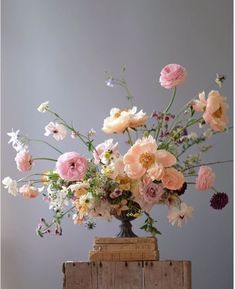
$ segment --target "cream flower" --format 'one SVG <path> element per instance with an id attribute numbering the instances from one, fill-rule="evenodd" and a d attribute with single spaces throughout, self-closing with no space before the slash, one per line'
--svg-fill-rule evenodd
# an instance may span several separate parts
<path id="1" fill-rule="evenodd" d="M 16 181 L 12 179 L 8 176 L 9 177 L 5 177 L 2 181 L 3 184 L 5 189 L 7 189 L 9 194 L 14 195 L 12 196 L 17 196 L 18 194 L 18 190 L 17 183 Z"/>
<path id="2" fill-rule="evenodd" d="M 47 111 L 48 111 L 49 107 L 49 101 L 45 101 L 47 102 L 43 102 L 42 105 L 41 103 L 37 109 L 39 112 L 44 113 Z"/>
<path id="3" fill-rule="evenodd" d="M 139 127 L 145 124 L 148 118 L 148 116 L 142 111 L 144 110 L 140 110 L 137 114 L 136 111 L 137 113 L 137 107 L 133 107 L 131 111 L 130 118 L 129 126 L 130 128 L 134 128 Z"/>
<path id="4" fill-rule="evenodd" d="M 192 217 L 193 209 L 190 205 L 189 207 L 186 203 L 181 203 L 179 208 L 171 206 L 168 213 L 168 220 L 172 225 L 176 225 L 175 224 L 180 227 L 182 226 L 182 224 L 187 222 L 187 218 L 191 218 Z"/>
<path id="5" fill-rule="evenodd" d="M 198 112 L 204 112 L 205 108 L 207 103 L 205 95 L 205 94 L 204 90 L 203 92 L 199 93 L 199 100 L 195 100 L 193 101 L 193 105 L 192 105 L 194 110 Z"/>
<path id="6" fill-rule="evenodd" d="M 104 122 L 102 130 L 106 133 L 120 133 L 124 132 L 127 128 L 131 128 L 131 127 L 135 128 L 141 126 L 146 122 L 147 118 L 146 114 L 142 112 L 142 110 L 137 113 L 137 107 L 133 107 L 132 109 L 126 109 L 122 110 L 117 108 L 112 108 L 110 112 L 110 116 L 105 119 Z"/>
<path id="7" fill-rule="evenodd" d="M 102 130 L 106 133 L 121 133 L 127 129 L 129 125 L 130 117 L 130 112 L 129 114 L 128 110 L 121 110 L 117 108 L 112 108 L 110 112 L 110 116 L 105 119 L 104 120 L 103 126 Z"/>
<path id="8" fill-rule="evenodd" d="M 82 197 L 81 196 L 86 194 L 87 192 L 88 187 L 89 189 L 89 184 L 85 182 L 80 182 L 73 184 L 68 187 L 68 189 L 69 189 L 73 192 L 75 197 L 78 198 Z"/>

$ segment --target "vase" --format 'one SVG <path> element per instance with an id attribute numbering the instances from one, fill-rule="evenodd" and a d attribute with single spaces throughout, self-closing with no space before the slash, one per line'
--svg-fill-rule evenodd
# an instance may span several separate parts
<path id="1" fill-rule="evenodd" d="M 132 230 L 132 226 L 131 221 L 132 221 L 137 218 L 133 216 L 128 216 L 128 211 L 121 211 L 123 212 L 119 215 L 115 215 L 115 218 L 122 222 L 121 223 L 119 227 L 120 227 L 120 232 L 115 236 L 119 238 L 130 237 L 138 237 Z"/>

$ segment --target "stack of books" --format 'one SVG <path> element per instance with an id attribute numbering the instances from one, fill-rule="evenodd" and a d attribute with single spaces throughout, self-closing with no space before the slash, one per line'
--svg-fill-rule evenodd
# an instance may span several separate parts
<path id="1" fill-rule="evenodd" d="M 125 238 L 120 238 L 100 237 L 96 237 L 94 241 L 93 247 L 89 254 L 89 260 L 92 261 L 148 261 L 152 260 L 154 261 L 159 260 L 159 253 L 158 249 L 157 240 L 155 237 L 147 237 Z"/>

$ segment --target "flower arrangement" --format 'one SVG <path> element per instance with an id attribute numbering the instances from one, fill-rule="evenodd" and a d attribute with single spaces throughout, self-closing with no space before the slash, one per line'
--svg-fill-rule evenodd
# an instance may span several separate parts
<path id="1" fill-rule="evenodd" d="M 156 221 L 151 217 L 151 209 L 156 205 L 166 205 L 168 209 L 168 219 L 171 224 L 180 226 L 192 216 L 193 208 L 183 201 L 183 195 L 189 186 L 194 186 L 197 191 L 215 190 L 210 202 L 211 207 L 215 209 L 221 209 L 227 205 L 228 197 L 226 193 L 217 191 L 214 187 L 215 175 L 210 165 L 231 161 L 217 161 L 210 163 L 203 163 L 202 156 L 212 147 L 205 142 L 215 134 L 227 131 L 228 119 L 227 114 L 228 106 L 225 98 L 216 90 L 210 91 L 207 96 L 205 92 L 200 93 L 198 99 L 193 99 L 186 103 L 176 115 L 169 112 L 175 100 L 177 87 L 183 84 L 187 77 L 186 69 L 180 65 L 174 64 L 169 64 L 162 69 L 159 79 L 161 86 L 173 92 L 170 102 L 163 112 L 153 112 L 150 116 L 133 105 L 133 98 L 128 88 L 123 68 L 121 78 L 115 78 L 109 75 L 106 83 L 108 87 L 121 86 L 125 91 L 131 107 L 123 109 L 112 108 L 109 116 L 104 119 L 102 130 L 108 134 L 123 134 L 127 136 L 127 143 L 128 147 L 124 153 L 120 152 L 118 145 L 112 138 L 106 139 L 103 143 L 95 145 L 95 132 L 92 128 L 86 135 L 81 133 L 50 108 L 48 101 L 43 103 L 37 108 L 40 113 L 49 113 L 56 119 L 45 127 L 45 136 L 54 138 L 57 142 L 61 141 L 70 133 L 71 137 L 80 141 L 86 146 L 89 156 L 83 156 L 77 152 L 62 152 L 53 145 L 45 141 L 41 140 L 59 153 L 58 159 L 33 157 L 28 149 L 33 140 L 21 134 L 19 130 L 8 133 L 10 137 L 9 142 L 17 152 L 15 159 L 17 168 L 20 172 L 30 172 L 37 161 L 42 159 L 54 162 L 53 166 L 43 172 L 29 174 L 18 180 L 6 177 L 2 181 L 8 192 L 14 196 L 20 195 L 29 199 L 37 197 L 42 193 L 43 199 L 54 213 L 52 221 L 48 222 L 42 218 L 37 228 L 37 234 L 42 237 L 53 231 L 58 235 L 62 234 L 61 220 L 67 215 L 71 216 L 75 224 L 87 224 L 88 228 L 93 228 L 95 224 L 93 220 L 99 216 L 108 220 L 122 215 L 134 217 L 146 216 L 142 229 L 154 235 L 160 233 L 155 225 Z M 224 81 L 225 76 L 217 75 L 216 82 L 221 88 Z M 198 149 L 197 154 L 189 154 L 188 150 L 196 145 Z M 189 130 L 196 126 L 200 128 L 201 134 Z"/>

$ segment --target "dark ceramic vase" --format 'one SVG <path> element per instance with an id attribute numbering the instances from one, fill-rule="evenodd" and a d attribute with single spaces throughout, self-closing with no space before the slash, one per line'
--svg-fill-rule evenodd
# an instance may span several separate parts
<path id="1" fill-rule="evenodd" d="M 115 218 L 121 221 L 120 228 L 120 232 L 115 236 L 120 238 L 127 237 L 138 237 L 132 230 L 132 226 L 131 221 L 135 219 L 136 219 L 136 217 L 130 216 L 127 215 L 128 211 L 121 211 L 123 212 L 119 215 L 115 215 Z"/>

